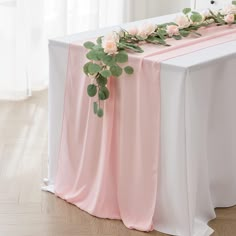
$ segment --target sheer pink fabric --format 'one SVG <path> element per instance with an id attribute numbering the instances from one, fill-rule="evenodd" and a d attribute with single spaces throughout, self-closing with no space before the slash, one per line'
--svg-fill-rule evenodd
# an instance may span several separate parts
<path id="1" fill-rule="evenodd" d="M 158 188 L 157 183 L 158 161 L 160 157 L 160 66 L 160 62 L 172 58 L 236 39 L 236 27 L 223 26 L 221 27 L 212 27 L 200 30 L 203 36 L 198 38 L 192 36 L 180 41 L 170 40 L 171 47 L 167 47 L 151 45 L 143 45 L 145 52 L 141 54 L 129 53 L 129 65 L 134 67 L 135 73 L 131 76 L 124 75 L 120 78 L 110 78 L 108 86 L 111 92 L 110 97 L 104 104 L 104 118 L 99 118 L 93 114 L 93 100 L 87 96 L 86 88 L 90 81 L 83 73 L 83 66 L 86 62 L 86 49 L 82 47 L 83 42 L 71 44 L 69 49 L 68 68 L 64 106 L 64 115 L 59 156 L 58 171 L 55 186 L 55 193 L 62 198 L 95 216 L 113 219 L 121 219 L 127 227 L 143 231 L 150 231 L 154 228 L 152 221 L 155 209 L 156 195 Z"/>

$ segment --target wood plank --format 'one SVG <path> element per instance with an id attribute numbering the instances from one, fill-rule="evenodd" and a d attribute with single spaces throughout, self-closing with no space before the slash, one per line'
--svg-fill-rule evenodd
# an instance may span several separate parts
<path id="1" fill-rule="evenodd" d="M 0 236 L 144 236 L 148 235 L 157 236 L 164 236 L 164 234 L 154 231 L 149 234 L 127 229 L 120 220 L 114 220 L 100 219 L 92 216 L 72 205 L 56 197 L 52 194 L 41 191 L 42 179 L 46 176 L 47 170 L 47 135 L 48 131 L 47 122 L 47 90 L 35 93 L 29 100 L 18 102 L 6 102 L 0 101 L 0 187 Z M 214 236 L 236 236 L 236 207 L 231 208 L 219 209 L 216 210 L 217 218 L 208 224 L 216 230 Z"/>

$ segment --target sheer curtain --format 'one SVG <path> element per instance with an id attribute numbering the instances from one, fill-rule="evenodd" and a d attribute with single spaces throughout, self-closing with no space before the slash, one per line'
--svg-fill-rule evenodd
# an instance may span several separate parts
<path id="1" fill-rule="evenodd" d="M 190 0 L 179 0 L 174 2 L 171 0 L 0 0 L 0 99 L 18 100 L 26 98 L 31 95 L 31 90 L 39 90 L 47 87 L 48 81 L 48 52 L 47 50 L 48 38 L 51 38 L 65 35 L 112 25 L 116 25 L 124 22 L 142 19 L 170 13 L 178 11 L 182 8 L 190 5 Z"/>
<path id="2" fill-rule="evenodd" d="M 56 37 L 106 26 L 118 24 L 122 23 L 124 19 L 123 10 L 125 0 L 119 0 L 30 0 L 0 0 L 0 99 L 16 100 L 26 98 L 31 95 L 31 90 L 39 90 L 47 87 L 48 81 L 48 59 L 47 50 L 48 38 Z"/>

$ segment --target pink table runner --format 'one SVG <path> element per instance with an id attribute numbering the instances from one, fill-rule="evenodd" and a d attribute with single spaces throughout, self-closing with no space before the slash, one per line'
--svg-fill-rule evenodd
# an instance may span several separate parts
<path id="1" fill-rule="evenodd" d="M 189 37 L 180 41 L 170 40 L 171 47 L 167 47 L 151 45 L 143 45 L 145 52 L 141 54 L 129 54 L 129 65 L 133 66 L 135 70 L 134 75 L 118 78 L 110 78 L 108 85 L 112 96 L 104 103 L 104 116 L 102 120 L 93 114 L 93 100 L 87 96 L 86 89 L 90 81 L 83 73 L 83 65 L 87 62 L 85 57 L 86 51 L 81 42 L 70 45 L 64 107 L 63 123 L 59 156 L 58 171 L 55 186 L 55 193 L 60 197 L 72 203 L 93 215 L 104 218 L 115 219 L 121 219 L 127 227 L 145 231 L 153 230 L 153 217 L 156 203 L 158 162 L 160 155 L 160 62 L 172 58 L 236 39 L 236 26 L 220 26 L 200 30 L 203 36 L 199 38 Z"/>

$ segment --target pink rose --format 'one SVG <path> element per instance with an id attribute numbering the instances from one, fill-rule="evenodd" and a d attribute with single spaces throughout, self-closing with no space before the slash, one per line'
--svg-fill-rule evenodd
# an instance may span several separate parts
<path id="1" fill-rule="evenodd" d="M 227 24 L 232 24 L 234 21 L 234 17 L 235 19 L 234 14 L 229 14 L 225 16 L 224 19 Z"/>
<path id="2" fill-rule="evenodd" d="M 171 37 L 174 35 L 179 35 L 179 30 L 178 26 L 174 25 L 168 25 L 166 28 L 166 30 L 167 34 Z"/>
<path id="3" fill-rule="evenodd" d="M 129 34 L 134 36 L 135 35 L 138 33 L 138 29 L 136 27 L 132 27 L 134 28 L 131 28 L 127 30 Z"/>
<path id="4" fill-rule="evenodd" d="M 105 36 L 102 40 L 102 47 L 104 48 L 104 52 L 110 55 L 116 53 L 118 49 L 117 48 L 117 44 L 119 41 L 119 35 L 117 33 L 113 32 L 114 33 L 111 33 Z"/>
<path id="5" fill-rule="evenodd" d="M 175 18 L 175 22 L 179 27 L 179 29 L 183 29 L 189 27 L 191 23 L 189 19 L 186 15 L 179 15 Z"/>
<path id="6" fill-rule="evenodd" d="M 106 40 L 102 42 L 102 47 L 104 48 L 104 52 L 110 55 L 113 54 L 115 54 L 117 51 L 117 46 L 115 41 L 110 40 Z"/>

